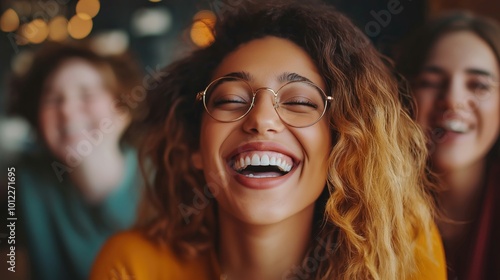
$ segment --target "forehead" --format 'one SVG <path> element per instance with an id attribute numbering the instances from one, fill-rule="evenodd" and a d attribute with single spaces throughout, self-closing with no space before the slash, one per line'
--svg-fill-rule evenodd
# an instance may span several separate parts
<path id="1" fill-rule="evenodd" d="M 61 63 L 61 65 L 52 73 L 47 81 L 47 86 L 62 85 L 78 85 L 74 83 L 80 82 L 97 83 L 102 82 L 102 74 L 97 67 L 83 59 L 79 58 L 71 58 Z"/>
<path id="2" fill-rule="evenodd" d="M 296 73 L 307 78 L 324 89 L 325 85 L 322 76 L 311 57 L 299 46 L 289 40 L 276 37 L 269 36 L 259 39 L 253 40 L 241 45 L 234 51 L 226 56 L 215 70 L 213 78 L 221 77 L 229 73 L 242 71 L 250 73 L 254 77 L 256 82 L 263 83 L 267 86 L 278 85 L 278 77 L 284 73 Z"/>
<path id="3" fill-rule="evenodd" d="M 458 31 L 443 35 L 440 39 L 438 39 L 431 50 L 424 66 L 424 67 L 433 66 L 439 67 L 449 73 L 465 71 L 467 69 L 482 69 L 498 77 L 499 66 L 498 61 L 493 51 L 487 43 L 477 35 L 468 31 Z"/>

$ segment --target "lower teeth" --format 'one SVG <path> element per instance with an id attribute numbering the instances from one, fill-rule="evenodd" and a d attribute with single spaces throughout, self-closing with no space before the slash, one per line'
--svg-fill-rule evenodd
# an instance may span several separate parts
<path id="1" fill-rule="evenodd" d="M 276 177 L 278 176 L 272 175 L 258 175 L 250 173 L 250 174 L 245 175 L 245 176 L 255 178 L 267 178 Z"/>

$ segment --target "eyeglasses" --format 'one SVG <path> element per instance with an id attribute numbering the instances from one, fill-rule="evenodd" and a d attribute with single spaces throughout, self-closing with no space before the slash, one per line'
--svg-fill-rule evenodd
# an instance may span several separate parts
<path id="1" fill-rule="evenodd" d="M 320 120 L 325 113 L 328 102 L 331 102 L 332 97 L 326 95 L 322 89 L 313 83 L 308 81 L 292 81 L 285 84 L 276 91 L 270 88 L 264 87 L 254 90 L 247 81 L 238 77 L 225 76 L 216 79 L 209 84 L 204 91 L 198 93 L 196 98 L 198 101 L 202 100 L 207 113 L 214 119 L 221 122 L 232 122 L 237 121 L 245 117 L 251 110 L 254 107 L 256 94 L 261 91 L 270 91 L 274 96 L 273 106 L 281 120 L 288 125 L 294 127 L 301 128 L 313 125 Z"/>

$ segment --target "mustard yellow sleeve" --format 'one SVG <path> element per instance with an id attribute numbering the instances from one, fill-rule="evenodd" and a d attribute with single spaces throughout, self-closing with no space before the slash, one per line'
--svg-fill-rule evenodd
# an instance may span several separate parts
<path id="1" fill-rule="evenodd" d="M 150 241 L 140 231 L 125 231 L 111 237 L 106 243 L 101 250 L 93 265 L 90 276 L 90 280 L 169 280 L 173 279 L 180 280 L 207 280 L 218 279 L 218 276 L 208 258 L 199 258 L 189 261 L 180 261 L 168 246 L 160 246 Z"/>
<path id="2" fill-rule="evenodd" d="M 447 273 L 444 250 L 441 237 L 436 226 L 433 224 L 431 232 L 431 245 L 432 251 L 429 251 L 427 244 L 427 236 L 420 234 L 417 239 L 416 255 L 418 272 L 410 279 L 415 280 L 447 280 Z"/>
<path id="3" fill-rule="evenodd" d="M 153 262 L 148 264 L 154 266 L 154 256 L 148 248 L 150 245 L 142 238 L 138 232 L 129 231 L 118 234 L 110 238 L 105 244 L 94 262 L 90 276 L 90 280 L 141 280 L 152 279 L 148 272 L 147 266 L 143 265 L 149 261 Z"/>

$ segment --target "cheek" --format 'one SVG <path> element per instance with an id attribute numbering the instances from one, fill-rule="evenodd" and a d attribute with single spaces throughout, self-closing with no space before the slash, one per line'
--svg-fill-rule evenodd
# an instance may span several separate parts
<path id="1" fill-rule="evenodd" d="M 46 137 L 57 131 L 58 123 L 60 119 L 58 116 L 57 110 L 53 108 L 41 108 L 39 114 L 38 113 L 39 119 L 39 124 L 40 130 L 45 137 Z"/>
<path id="2" fill-rule="evenodd" d="M 418 94 L 418 92 L 415 96 L 415 100 L 417 109 L 417 114 L 416 119 L 419 124 L 424 127 L 427 127 L 430 118 L 432 113 L 433 113 L 433 109 L 435 105 L 435 99 L 433 96 L 424 94 Z"/>
<path id="3" fill-rule="evenodd" d="M 500 99 L 496 96 L 495 100 L 491 100 L 481 103 L 482 107 L 477 109 L 481 110 L 482 119 L 484 123 L 484 130 L 490 134 L 492 138 L 497 139 L 499 134 L 500 128 Z"/>
<path id="4" fill-rule="evenodd" d="M 228 125 L 226 124 L 221 125 L 221 123 L 215 123 L 206 116 L 202 121 L 200 135 L 200 148 L 203 162 L 205 167 L 215 167 L 214 163 L 209 161 L 211 161 L 218 158 L 219 153 L 220 149 L 223 144 L 224 140 L 227 136 L 228 132 L 226 131 Z"/>
<path id="5" fill-rule="evenodd" d="M 52 152 L 57 153 L 55 152 L 60 146 L 60 140 L 61 134 L 59 130 L 60 128 L 60 117 L 55 108 L 46 108 L 44 109 L 40 109 L 38 116 L 38 120 L 39 132 L 41 137 L 45 143 Z"/>
<path id="6" fill-rule="evenodd" d="M 113 103 L 113 101 L 111 97 L 102 97 L 89 103 L 86 105 L 87 109 L 91 116 L 99 117 L 99 118 L 112 116 L 113 115 L 117 113 L 117 111 Z"/>
<path id="7" fill-rule="evenodd" d="M 302 145 L 306 152 L 308 157 L 312 164 L 320 163 L 323 165 L 325 165 L 331 150 L 332 146 L 332 134 L 329 127 L 328 122 L 326 120 L 321 122 L 307 130 L 301 131 L 294 133 Z M 320 158 L 322 160 L 315 160 Z"/>

